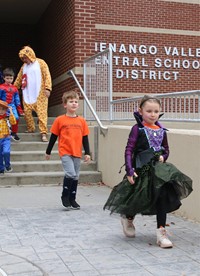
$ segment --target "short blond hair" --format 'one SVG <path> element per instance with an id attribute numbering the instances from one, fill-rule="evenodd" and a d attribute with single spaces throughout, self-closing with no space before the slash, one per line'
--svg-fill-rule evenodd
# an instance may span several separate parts
<path id="1" fill-rule="evenodd" d="M 71 91 L 65 92 L 62 97 L 62 100 L 63 104 L 66 104 L 69 98 L 70 99 L 77 99 L 78 100 L 79 99 L 79 95 L 76 91 L 72 90 Z"/>

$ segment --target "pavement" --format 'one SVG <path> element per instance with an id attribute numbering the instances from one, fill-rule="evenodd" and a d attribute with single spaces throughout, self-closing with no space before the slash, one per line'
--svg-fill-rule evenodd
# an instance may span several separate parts
<path id="1" fill-rule="evenodd" d="M 99 275 L 110 276 L 148 276 L 152 275 L 181 276 L 200 276 L 200 224 L 185 219 L 172 214 L 168 215 L 167 224 L 167 229 L 171 234 L 170 238 L 174 244 L 173 249 L 162 249 L 156 245 L 156 236 L 155 232 L 156 224 L 155 216 L 136 216 L 135 220 L 136 232 L 136 238 L 128 238 L 123 235 L 119 215 L 110 215 L 108 211 L 103 211 L 102 207 L 110 193 L 111 189 L 103 185 L 95 185 L 83 184 L 78 186 L 78 200 L 82 209 L 68 211 L 62 207 L 60 200 L 61 186 L 48 186 L 0 187 L 0 276 L 95 276 Z"/>

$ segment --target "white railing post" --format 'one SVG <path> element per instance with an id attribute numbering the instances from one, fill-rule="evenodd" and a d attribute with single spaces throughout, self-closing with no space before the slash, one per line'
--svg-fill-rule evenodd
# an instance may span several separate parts
<path id="1" fill-rule="evenodd" d="M 109 98 L 109 108 L 110 110 L 109 115 L 110 113 L 109 120 L 112 121 L 113 119 L 113 105 L 111 103 L 113 99 L 113 89 L 112 74 L 112 51 L 109 47 L 109 62 L 108 60 L 109 64 L 108 63 L 109 67 L 109 95 L 110 93 Z"/>

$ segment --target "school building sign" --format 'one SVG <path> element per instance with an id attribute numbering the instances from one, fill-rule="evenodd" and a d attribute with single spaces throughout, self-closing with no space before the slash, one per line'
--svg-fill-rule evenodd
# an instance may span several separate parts
<path id="1" fill-rule="evenodd" d="M 139 45 L 133 44 L 126 44 L 100 42 L 100 43 L 95 42 L 95 52 L 101 52 L 109 47 L 113 53 L 113 69 L 114 77 L 118 79 L 130 79 L 135 80 L 139 79 L 160 80 L 165 80 L 167 81 L 172 80 L 176 81 L 179 77 L 181 73 L 181 70 L 199 70 L 200 66 L 200 48 L 190 48 L 170 46 L 165 46 L 147 45 L 143 44 Z"/>

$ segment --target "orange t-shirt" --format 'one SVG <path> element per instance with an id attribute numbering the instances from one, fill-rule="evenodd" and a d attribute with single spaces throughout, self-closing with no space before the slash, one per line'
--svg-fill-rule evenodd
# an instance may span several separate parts
<path id="1" fill-rule="evenodd" d="M 56 118 L 50 130 L 51 132 L 59 137 L 58 144 L 59 155 L 61 156 L 66 155 L 70 155 L 76 157 L 80 157 L 81 159 L 82 153 L 82 140 L 83 136 L 85 136 L 89 134 L 89 129 L 87 124 L 84 118 L 79 116 L 75 117 L 70 117 L 66 115 L 61 115 Z"/>
<path id="2" fill-rule="evenodd" d="M 154 129 L 158 129 L 161 128 L 157 125 L 152 125 L 145 123 L 143 123 L 143 125 L 149 128 Z"/>

